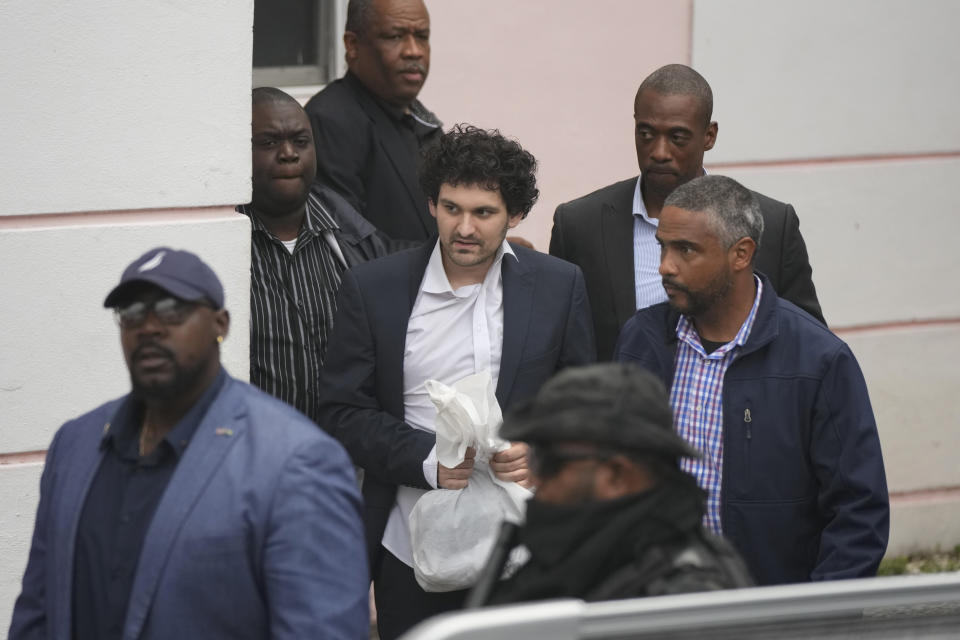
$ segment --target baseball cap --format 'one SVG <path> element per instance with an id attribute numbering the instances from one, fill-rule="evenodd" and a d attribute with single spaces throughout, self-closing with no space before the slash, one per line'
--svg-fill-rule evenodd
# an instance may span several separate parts
<path id="1" fill-rule="evenodd" d="M 103 306 L 108 308 L 117 306 L 134 283 L 147 283 L 152 284 L 185 301 L 207 300 L 217 309 L 223 308 L 224 294 L 222 285 L 213 270 L 196 255 L 188 251 L 172 249 L 167 247 L 159 247 L 150 250 L 133 262 L 124 270 L 119 283 L 107 296 Z"/>
<path id="2" fill-rule="evenodd" d="M 657 376 L 634 365 L 623 363 L 606 363 L 565 369 L 544 384 L 533 398 L 507 414 L 500 432 L 501 438 L 526 442 L 541 446 L 565 442 L 580 442 L 596 444 L 627 452 L 647 453 L 671 458 L 686 457 L 700 457 L 699 453 L 674 431 L 672 414 L 666 389 Z"/>

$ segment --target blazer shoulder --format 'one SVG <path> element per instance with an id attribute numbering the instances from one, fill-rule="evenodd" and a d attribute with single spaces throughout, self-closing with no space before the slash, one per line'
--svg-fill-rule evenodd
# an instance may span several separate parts
<path id="1" fill-rule="evenodd" d="M 362 106 L 360 98 L 352 88 L 341 78 L 329 84 L 310 99 L 303 107 L 310 117 L 339 123 L 343 126 L 354 126 L 370 119 L 369 115 Z"/>
<path id="2" fill-rule="evenodd" d="M 775 199 L 755 191 L 751 191 L 757 199 L 764 217 L 772 215 L 783 216 L 786 214 L 787 210 L 790 205 L 784 202 Z"/>
<path id="3" fill-rule="evenodd" d="M 581 271 L 577 265 L 557 257 L 521 246 L 511 245 L 516 255 L 518 263 L 527 270 L 537 271 L 550 274 L 554 274 L 566 277 L 573 277 Z"/>
<path id="4" fill-rule="evenodd" d="M 229 402 L 241 401 L 244 409 L 240 412 L 251 437 L 250 442 L 265 455 L 271 450 L 280 457 L 285 457 L 303 446 L 314 444 L 321 444 L 337 449 L 342 448 L 335 440 L 308 418 L 289 405 L 247 383 L 230 378 L 229 383 L 230 387 L 221 393 L 231 393 L 235 398 Z M 228 411 L 235 412 L 238 408 L 227 406 Z"/>
<path id="5" fill-rule="evenodd" d="M 108 424 L 113 418 L 120 406 L 127 396 L 122 397 L 109 401 L 86 413 L 71 419 L 64 423 L 58 430 L 55 439 L 59 438 L 63 442 L 69 442 L 76 438 L 87 438 L 91 433 L 98 436 L 104 433 Z"/>
<path id="6" fill-rule="evenodd" d="M 406 289 L 414 272 L 420 270 L 421 274 L 428 260 L 424 259 L 425 246 L 421 246 L 403 250 L 351 267 L 345 274 L 353 277 L 359 286 L 362 292 L 371 291 L 376 292 L 401 287 Z"/>
<path id="7" fill-rule="evenodd" d="M 358 278 L 370 278 L 372 274 L 381 275 L 392 273 L 399 269 L 406 270 L 415 262 L 424 248 L 419 246 L 400 251 L 357 266 L 351 269 L 356 274 Z M 397 274 L 406 277 L 406 273 L 402 274 Z"/>
<path id="8" fill-rule="evenodd" d="M 616 205 L 625 201 L 632 196 L 638 178 L 632 177 L 601 188 L 583 196 L 561 204 L 557 209 L 558 215 L 562 211 L 572 215 L 594 214 L 598 206 L 603 203 L 608 203 L 612 205 Z"/>

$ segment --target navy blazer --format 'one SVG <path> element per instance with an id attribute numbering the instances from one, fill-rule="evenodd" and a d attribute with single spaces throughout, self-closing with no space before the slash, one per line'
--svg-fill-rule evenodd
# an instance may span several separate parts
<path id="1" fill-rule="evenodd" d="M 345 445 L 355 464 L 364 469 L 365 520 L 371 564 L 376 566 L 383 533 L 399 484 L 430 490 L 421 466 L 435 444 L 435 435 L 404 424 L 403 377 L 404 353 L 408 321 L 435 243 L 431 243 L 358 266 L 345 272 L 338 298 L 338 309 L 321 379 L 320 424 Z M 517 259 L 505 255 L 502 264 L 504 323 L 502 355 L 496 397 L 504 409 L 535 394 L 546 380 L 563 367 L 595 361 L 594 341 L 589 305 L 581 272 L 576 266 L 523 247 L 513 246 Z"/>
<path id="2" fill-rule="evenodd" d="M 764 288 L 754 325 L 747 340 L 724 375 L 722 393 L 723 417 L 723 457 L 721 485 L 721 521 L 724 534 L 743 557 L 759 585 L 874 576 L 888 544 L 889 500 L 880 443 L 864 377 L 849 347 L 815 319 L 791 303 L 779 298 L 768 278 L 761 276 Z M 614 359 L 634 363 L 656 374 L 671 389 L 675 368 L 677 313 L 663 303 L 639 311 L 624 325 Z"/>
<path id="3" fill-rule="evenodd" d="M 361 537 L 360 502 L 353 471 L 342 447 L 287 405 L 246 384 L 228 377 L 179 461 L 145 535 L 122 634 L 125 640 L 183 638 L 225 639 L 300 638 L 362 638 L 369 633 L 368 572 Z M 9 636 L 12 640 L 39 639 L 70 640 L 74 557 L 77 529 L 86 494 L 102 458 L 101 440 L 122 401 L 122 397 L 65 424 L 53 438 L 42 476 L 40 503 L 22 591 L 16 602 Z"/>
<path id="4" fill-rule="evenodd" d="M 599 360 L 609 360 L 621 328 L 636 311 L 633 241 L 634 225 L 633 200 L 637 178 L 633 177 L 558 206 L 555 212 L 549 253 L 580 266 L 584 274 L 593 312 Z M 812 279 L 812 272 L 797 216 L 792 206 L 753 192 L 759 202 L 764 223 L 761 245 L 756 257 L 756 268 L 768 276 L 780 295 L 800 307 L 825 324 Z"/>

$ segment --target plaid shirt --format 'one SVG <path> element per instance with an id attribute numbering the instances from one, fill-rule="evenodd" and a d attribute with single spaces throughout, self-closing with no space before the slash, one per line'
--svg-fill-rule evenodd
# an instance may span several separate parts
<path id="1" fill-rule="evenodd" d="M 762 293 L 762 282 L 755 276 L 757 287 L 754 303 L 747 318 L 732 341 L 707 354 L 692 323 L 683 315 L 677 323 L 678 344 L 675 363 L 675 372 L 670 397 L 677 432 L 704 456 L 698 460 L 686 458 L 681 460 L 681 468 L 695 477 L 700 485 L 708 494 L 704 525 L 715 534 L 722 534 L 720 509 L 723 454 L 723 415 L 722 392 L 724 375 L 749 337 L 757 312 Z"/>

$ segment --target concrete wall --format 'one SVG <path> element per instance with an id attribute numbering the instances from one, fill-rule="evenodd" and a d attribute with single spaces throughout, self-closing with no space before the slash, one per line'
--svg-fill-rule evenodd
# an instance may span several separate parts
<path id="1" fill-rule="evenodd" d="M 8 0 L 0 4 L 0 86 L 5 87 L 0 116 L 3 144 L 0 148 L 0 301 L 0 623 L 4 633 L 26 560 L 44 451 L 55 429 L 63 422 L 129 389 L 114 321 L 101 304 L 126 265 L 149 248 L 162 244 L 193 250 L 208 260 L 223 280 L 234 329 L 224 346 L 224 363 L 233 374 L 243 378 L 248 373 L 249 222 L 234 212 L 233 205 L 250 199 L 249 103 L 252 1 L 106 0 L 87 2 Z"/>
<path id="2" fill-rule="evenodd" d="M 960 43 L 949 31 L 960 19 L 960 5 L 949 0 L 927 0 L 911 3 L 865 0 L 831 1 L 697 0 L 693 10 L 692 64 L 712 83 L 719 134 L 715 149 L 706 157 L 712 171 L 735 177 L 752 188 L 796 205 L 814 269 L 814 278 L 828 323 L 850 344 L 864 369 L 880 430 L 893 506 L 890 553 L 960 544 L 960 469 L 954 457 L 960 446 L 960 371 L 960 289 L 955 282 L 960 260 L 953 246 L 960 233 L 960 218 L 950 186 L 960 180 L 960 125 L 955 116 L 960 90 L 954 63 L 960 58 Z"/>

